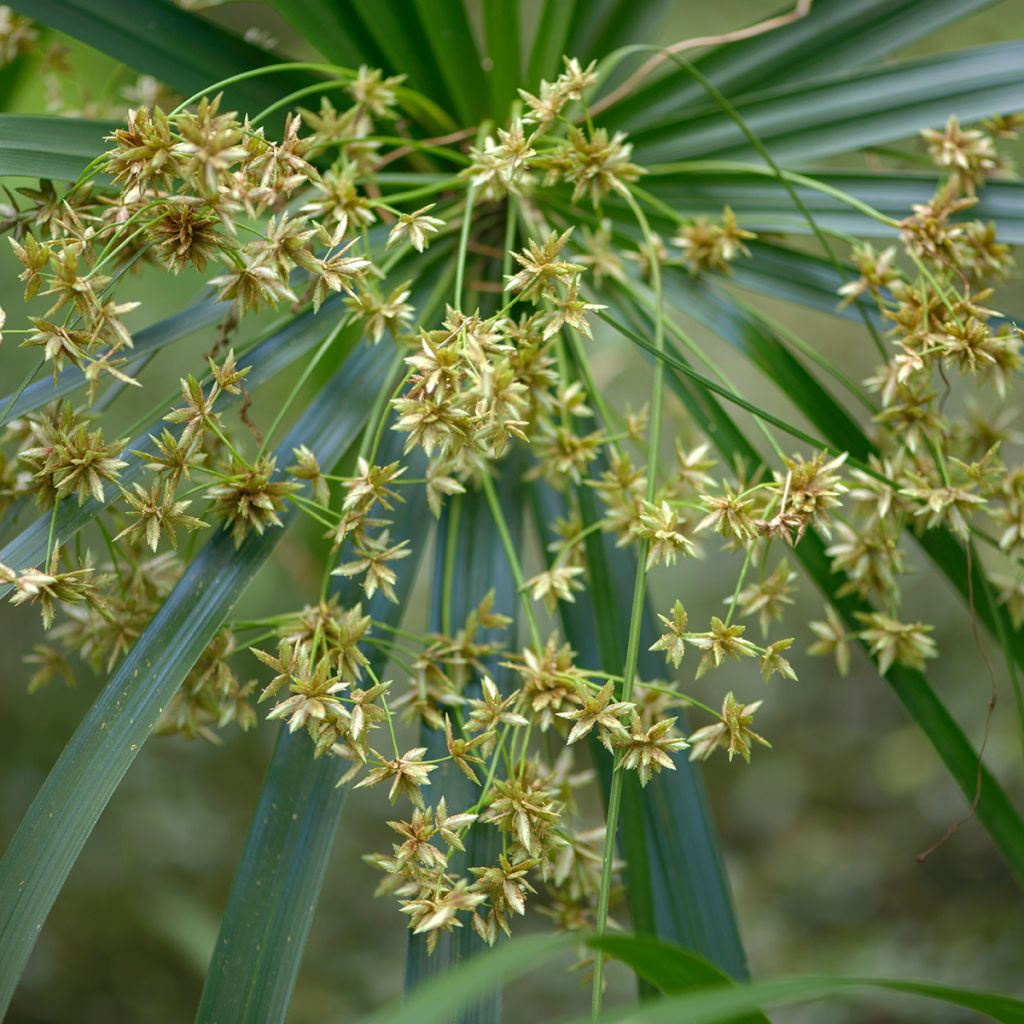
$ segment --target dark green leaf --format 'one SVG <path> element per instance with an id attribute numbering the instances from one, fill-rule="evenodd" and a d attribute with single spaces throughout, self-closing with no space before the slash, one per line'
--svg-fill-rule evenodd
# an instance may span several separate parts
<path id="1" fill-rule="evenodd" d="M 542 79 L 553 80 L 563 69 L 562 58 L 566 53 L 566 46 L 577 0 L 548 0 L 542 5 L 540 18 L 535 32 L 527 71 L 526 88 L 532 92 L 536 92 Z"/>
<path id="2" fill-rule="evenodd" d="M 433 978 L 405 997 L 400 1005 L 393 1005 L 365 1020 L 364 1024 L 450 1024 L 465 1008 L 488 994 L 505 982 L 523 976 L 542 963 L 571 948 L 572 939 L 566 935 L 524 936 L 502 945 Z"/>
<path id="3" fill-rule="evenodd" d="M 0 114 L 0 176 L 20 176 L 74 181 L 92 160 L 110 146 L 103 139 L 119 126 L 115 123 L 71 118 L 9 114 Z"/>
<path id="4" fill-rule="evenodd" d="M 273 6 L 317 52 L 331 62 L 354 68 L 363 63 L 392 74 L 393 70 L 389 65 L 347 0 L 270 0 Z"/>
<path id="5" fill-rule="evenodd" d="M 407 84 L 437 102 L 448 112 L 455 113 L 452 98 L 446 86 L 446 80 L 435 58 L 433 49 L 427 44 L 427 29 L 415 3 L 410 0 L 395 4 L 381 3 L 376 0 L 347 0 L 346 5 L 391 67 L 407 75 Z M 450 54 L 448 59 L 455 60 L 456 56 Z"/>
<path id="6" fill-rule="evenodd" d="M 494 593 L 494 610 L 513 619 L 512 637 L 520 600 L 500 536 L 483 493 L 471 492 L 447 502 L 439 525 L 430 609 L 430 630 L 454 634 L 491 589 Z M 425 936 L 409 935 L 406 965 L 406 990 L 413 990 L 430 977 L 448 972 L 456 963 L 487 948 L 469 927 L 442 937 L 434 953 L 427 956 Z M 466 854 L 453 860 L 455 870 L 464 870 L 466 866 L 493 863 L 500 851 L 500 836 L 492 826 L 473 826 L 465 840 Z M 475 805 L 479 792 L 455 765 L 446 762 L 431 781 L 445 796 L 454 813 Z M 521 520 L 511 512 L 519 506 L 514 497 L 520 490 L 521 462 L 516 454 L 504 460 L 495 486 L 503 507 L 510 510 L 508 527 L 517 546 L 521 538 Z M 501 989 L 488 990 L 459 1018 L 462 1024 L 487 1024 L 501 1020 Z M 428 757 L 435 758 L 447 753 L 443 732 L 423 726 L 420 743 L 428 748 Z M 500 665 L 501 658 L 488 658 L 484 667 L 501 691 L 509 692 L 512 672 Z M 482 641 L 508 641 L 508 635 L 501 631 L 482 631 Z M 480 697 L 481 681 L 475 678 L 466 688 L 467 697 Z"/>
<path id="7" fill-rule="evenodd" d="M 952 54 L 826 78 L 740 97 L 734 104 L 742 117 L 778 162 L 787 166 L 911 136 L 924 128 L 941 126 L 952 113 L 967 122 L 1017 107 L 1024 84 L 1024 42 L 1017 41 L 958 51 Z M 641 161 L 648 162 L 689 159 L 756 159 L 756 154 L 737 124 L 722 111 L 710 109 L 702 114 L 674 119 L 632 135 Z"/>
<path id="8" fill-rule="evenodd" d="M 808 233 L 808 225 L 789 195 L 771 172 L 711 165 L 703 172 L 697 163 L 693 172 L 654 174 L 644 180 L 645 188 L 682 215 L 719 217 L 724 206 L 731 206 L 745 228 L 763 232 Z M 937 177 L 925 174 L 825 173 L 815 172 L 814 178 L 825 185 L 851 195 L 895 220 L 911 215 L 913 205 L 929 201 L 939 184 Z M 1024 183 L 1013 180 L 989 182 L 979 193 L 977 202 L 961 218 L 995 222 L 1000 241 L 1011 244 L 1024 244 Z M 798 194 L 821 228 L 862 237 L 896 238 L 896 230 L 824 193 L 797 185 Z"/>
<path id="9" fill-rule="evenodd" d="M 511 104 L 517 97 L 517 89 L 521 83 L 522 67 L 520 28 L 520 5 L 518 0 L 484 0 L 483 7 L 487 59 L 490 63 L 487 73 L 489 87 L 491 116 L 500 123 L 506 119 Z"/>
<path id="10" fill-rule="evenodd" d="M 948 24 L 990 5 L 994 0 L 846 0 L 815 0 L 809 15 L 789 25 L 743 41 L 722 45 L 697 62 L 699 69 L 730 97 L 878 62 Z M 612 108 L 602 119 L 613 125 L 629 128 L 711 106 L 705 93 L 686 71 L 668 65 L 668 73 L 643 85 L 635 94 Z M 786 3 L 775 13 L 780 14 L 793 10 L 793 3 Z"/>
<path id="11" fill-rule="evenodd" d="M 414 0 L 426 38 L 448 91 L 452 111 L 466 124 L 472 124 L 485 117 L 489 108 L 488 96 L 489 92 L 477 46 L 461 0 Z M 507 111 L 502 111 L 499 117 L 504 122 Z"/>
<path id="12" fill-rule="evenodd" d="M 609 934 L 593 941 L 593 945 L 629 966 L 664 995 L 674 995 L 698 989 L 720 988 L 734 986 L 734 980 L 705 958 L 688 949 L 662 941 L 639 935 Z M 730 1018 L 728 1024 L 770 1024 L 761 1012 Z"/>
<path id="13" fill-rule="evenodd" d="M 275 63 L 279 58 L 226 30 L 165 0 L 33 0 L 14 5 L 33 19 L 70 35 L 144 74 L 150 74 L 188 97 L 226 78 Z M 314 82 L 314 77 L 305 73 L 283 72 L 238 82 L 224 89 L 226 108 L 254 115 L 286 93 Z"/>
<path id="14" fill-rule="evenodd" d="M 337 760 L 326 756 L 313 760 L 313 746 L 305 733 L 292 734 L 283 726 L 264 783 L 243 856 L 237 868 L 199 1007 L 196 1024 L 258 1024 L 284 1020 L 323 883 L 348 788 L 335 785 L 342 771 Z M 397 625 L 408 599 L 431 522 L 424 488 L 408 489 L 406 502 L 397 507 L 392 531 L 396 539 L 409 538 L 414 555 L 404 562 L 396 587 L 397 604 L 378 592 L 365 609 L 376 621 Z M 347 579 L 336 589 L 343 606 L 350 607 L 363 599 L 360 583 Z M 400 436 L 389 432 L 382 444 L 379 461 L 383 464 L 399 457 L 402 448 Z M 382 677 L 388 660 L 379 648 L 367 655 L 376 674 Z"/>

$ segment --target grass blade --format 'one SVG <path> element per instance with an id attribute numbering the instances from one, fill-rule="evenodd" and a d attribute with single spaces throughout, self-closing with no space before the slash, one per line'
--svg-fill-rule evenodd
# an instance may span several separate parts
<path id="1" fill-rule="evenodd" d="M 1017 41 L 974 48 L 847 75 L 818 79 L 814 82 L 742 96 L 735 105 L 740 115 L 781 165 L 791 165 L 868 147 L 916 134 L 921 128 L 941 126 L 952 113 L 967 123 L 1017 105 L 1024 82 L 1024 42 Z M 756 154 L 743 132 L 730 117 L 715 110 L 694 117 L 678 118 L 632 135 L 640 160 L 650 162 L 685 159 L 756 159 Z"/>
<path id="2" fill-rule="evenodd" d="M 221 625 L 237 599 L 283 537 L 284 529 L 273 529 L 260 536 L 251 536 L 236 550 L 228 533 L 218 530 L 191 565 L 90 709 L 43 785 L 0 862 L 0 1013 L 5 1011 L 43 923 L 79 853 L 112 794 L 156 724 L 159 715 Z M 368 414 L 375 380 L 382 373 L 388 357 L 382 346 L 357 351 L 309 408 L 278 450 L 286 460 L 296 444 L 308 443 L 324 464 L 332 464 L 354 439 Z"/>
<path id="3" fill-rule="evenodd" d="M 566 52 L 567 43 L 576 5 L 576 0 L 545 0 L 542 6 L 531 49 L 526 80 L 526 88 L 533 91 L 538 90 L 541 79 L 553 80 L 562 70 L 562 57 Z"/>
<path id="4" fill-rule="evenodd" d="M 189 97 L 214 83 L 246 71 L 276 63 L 276 56 L 219 26 L 164 0 L 34 0 L 18 6 L 36 21 L 66 33 L 145 74 L 151 75 Z M 224 105 L 253 115 L 285 94 L 316 81 L 311 75 L 292 71 L 243 81 L 224 88 Z"/>
<path id="5" fill-rule="evenodd" d="M 0 113 L 0 176 L 20 176 L 74 181 L 92 160 L 108 146 L 103 139 L 120 125 L 113 122 L 99 121 L 53 116 L 36 116 Z"/>
<path id="6" fill-rule="evenodd" d="M 462 0 L 414 0 L 426 38 L 447 88 L 454 114 L 465 124 L 473 124 L 487 115 L 489 92 L 475 38 L 469 24 Z M 507 109 L 500 112 L 499 119 L 503 122 Z"/>
<path id="7" fill-rule="evenodd" d="M 490 99 L 490 115 L 499 123 L 504 122 L 511 104 L 517 97 L 517 89 L 522 78 L 520 30 L 520 13 L 518 0 L 484 0 L 483 7 L 486 48 L 486 54 L 491 66 L 487 73 Z"/>
<path id="8" fill-rule="evenodd" d="M 347 0 L 353 19 L 358 22 L 391 67 L 400 71 L 408 76 L 407 83 L 441 105 L 448 113 L 454 113 L 452 98 L 446 86 L 446 80 L 430 47 L 424 45 L 427 30 L 415 5 L 409 2 L 401 4 L 383 4 L 373 0 Z M 449 55 L 450 60 L 462 59 L 454 55 Z"/>
<path id="9" fill-rule="evenodd" d="M 618 841 L 627 867 L 630 910 L 634 931 L 659 936 L 698 951 L 736 979 L 747 977 L 747 963 L 699 768 L 681 754 L 673 758 L 677 770 L 654 777 L 644 791 L 630 775 L 624 784 L 622 821 Z M 560 605 L 567 640 L 577 652 L 581 666 L 619 673 L 624 659 L 622 644 L 629 612 L 628 602 L 635 565 L 633 557 L 596 532 L 586 537 L 590 588 L 571 605 Z M 657 677 L 664 669 L 658 657 L 647 650 L 655 638 L 649 607 L 645 612 L 638 671 L 641 678 Z M 548 488 L 537 487 L 534 496 L 540 522 L 552 522 L 566 511 L 558 496 Z M 600 516 L 596 500 L 589 488 L 578 489 L 584 529 Z M 607 791 L 611 770 L 610 758 L 599 743 L 590 746 Z"/>
<path id="10" fill-rule="evenodd" d="M 727 162 L 701 161 L 689 164 L 665 165 L 644 179 L 645 188 L 682 215 L 718 217 L 725 206 L 730 206 L 748 229 L 764 232 L 808 233 L 807 221 L 793 208 L 792 199 L 770 170 Z M 895 220 L 907 216 L 915 204 L 926 203 L 940 185 L 936 175 L 917 173 L 886 174 L 862 172 L 814 173 L 814 178 L 828 188 L 844 192 Z M 1024 184 L 1016 180 L 986 182 L 969 217 L 995 223 L 1000 240 L 1012 244 L 1024 244 Z M 823 192 L 795 184 L 797 194 L 822 228 L 864 238 L 896 238 L 896 231 Z"/>
<path id="11" fill-rule="evenodd" d="M 469 1005 L 505 982 L 524 975 L 559 953 L 569 949 L 571 941 L 567 936 L 546 935 L 521 937 L 505 943 L 469 962 L 456 965 L 448 972 L 427 981 L 415 991 L 407 995 L 401 1004 L 387 1008 L 367 1019 L 363 1024 L 447 1024 Z"/>
<path id="12" fill-rule="evenodd" d="M 637 935 L 606 935 L 594 941 L 594 945 L 633 968 L 636 973 L 663 994 L 674 995 L 698 989 L 732 987 L 735 981 L 709 961 L 688 949 L 659 940 Z M 768 1019 L 760 1012 L 729 1019 L 729 1024 L 769 1024 Z"/>
<path id="13" fill-rule="evenodd" d="M 353 12 L 347 0 L 304 0 L 300 4 L 289 0 L 270 0 L 271 4 L 288 23 L 319 53 L 330 61 L 354 68 L 363 63 L 393 74 L 392 69 L 357 16 Z"/>
<path id="14" fill-rule="evenodd" d="M 700 70 L 731 96 L 876 63 L 942 27 L 992 4 L 993 0 L 857 0 L 815 0 L 808 16 L 789 25 L 757 37 L 718 47 L 697 62 Z M 685 71 L 673 69 L 661 78 L 646 84 L 614 107 L 602 119 L 608 123 L 623 127 L 648 124 L 682 110 L 699 110 L 707 105 L 706 96 Z"/>
<path id="15" fill-rule="evenodd" d="M 455 632 L 490 590 L 494 590 L 494 611 L 517 619 L 519 597 L 497 528 L 482 492 L 470 492 L 446 504 L 439 527 L 430 615 L 431 631 Z M 486 947 L 471 928 L 463 928 L 459 932 L 443 935 L 433 955 L 426 955 L 426 936 L 409 935 L 406 963 L 406 992 L 414 990 L 430 977 L 447 974 L 460 960 L 471 958 Z M 465 840 L 466 854 L 453 864 L 457 872 L 465 865 L 492 864 L 500 851 L 500 837 L 492 827 L 471 827 Z M 436 772 L 438 792 L 443 791 L 453 811 L 473 806 L 478 794 L 467 778 L 452 763 L 446 763 Z M 463 1024 L 485 1024 L 501 1020 L 501 988 L 485 989 L 459 1020 Z M 521 462 L 514 454 L 503 462 L 496 486 L 504 508 L 518 508 L 515 496 L 520 490 Z M 447 751 L 443 734 L 424 725 L 419 743 L 428 747 L 428 757 L 440 757 Z M 510 669 L 500 667 L 500 657 L 486 659 L 486 670 L 502 692 L 508 692 L 512 678 Z M 521 539 L 522 521 L 510 516 L 509 529 L 517 546 Z M 479 679 L 466 687 L 467 697 L 478 698 L 481 692 Z M 483 641 L 507 639 L 507 635 L 483 631 Z"/>
<path id="16" fill-rule="evenodd" d="M 874 992 L 901 993 L 936 1000 L 988 1016 L 1002 1024 L 1024 1024 L 1024 1002 L 1013 997 L 923 981 L 894 978 L 832 977 L 782 978 L 740 985 L 711 984 L 708 966 L 685 950 L 631 936 L 609 936 L 588 941 L 594 948 L 603 948 L 640 970 L 649 971 L 670 986 L 681 978 L 706 977 L 707 986 L 637 1007 L 608 1011 L 599 1020 L 624 1024 L 738 1024 L 739 1020 L 764 1020 L 757 1012 L 766 1006 L 782 1006 L 841 996 Z M 566 937 L 525 937 L 514 940 L 482 957 L 478 963 L 459 966 L 450 976 L 433 980 L 403 1005 L 374 1014 L 363 1024 L 443 1024 L 472 998 L 500 980 L 525 975 L 570 946 Z M 571 1024 L 584 1024 L 592 1018 L 574 1018 Z"/>

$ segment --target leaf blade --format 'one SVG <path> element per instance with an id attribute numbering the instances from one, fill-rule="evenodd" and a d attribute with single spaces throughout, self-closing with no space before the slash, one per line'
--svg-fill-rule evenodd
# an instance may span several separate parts
<path id="1" fill-rule="evenodd" d="M 874 63 L 974 11 L 990 6 L 993 0 L 864 0 L 854 5 L 845 0 L 816 0 L 807 17 L 754 38 L 719 46 L 696 62 L 699 69 L 731 96 L 785 83 L 790 83 Z M 610 125 L 642 125 L 673 115 L 674 110 L 701 109 L 708 102 L 705 93 L 684 69 L 673 69 L 662 78 L 641 86 L 634 95 L 614 106 L 604 117 Z"/>
<path id="2" fill-rule="evenodd" d="M 188 97 L 213 84 L 242 72 L 276 63 L 275 56 L 236 35 L 173 4 L 151 0 L 36 0 L 16 4 L 35 20 L 66 33 L 145 74 L 151 74 Z M 291 71 L 239 82 L 225 88 L 225 104 L 253 115 L 283 95 L 316 81 L 312 75 Z"/>
<path id="3" fill-rule="evenodd" d="M 0 117 L 0 176 L 18 176 L 74 181 L 95 157 L 106 149 L 105 137 L 120 125 L 114 122 L 70 118 L 2 113 Z"/>
<path id="4" fill-rule="evenodd" d="M 313 760 L 311 743 L 305 733 L 291 733 L 283 725 L 261 791 L 243 855 L 236 870 L 196 1017 L 197 1024 L 229 1020 L 242 1024 L 284 1020 L 327 870 L 332 847 L 350 786 L 337 787 L 338 762 L 327 755 Z M 416 487 L 395 513 L 393 529 L 397 539 L 409 538 L 413 549 L 395 586 L 397 603 L 377 592 L 365 610 L 375 621 L 397 625 L 406 606 L 430 523 L 424 489 Z M 347 578 L 335 590 L 344 607 L 361 601 L 361 584 Z M 393 433 L 386 436 L 381 449 L 382 464 L 400 456 L 402 440 Z M 367 656 L 376 675 L 383 676 L 389 658 L 377 648 Z"/>
<path id="5" fill-rule="evenodd" d="M 967 49 L 950 54 L 826 78 L 740 97 L 734 105 L 751 130 L 769 148 L 776 161 L 787 166 L 847 152 L 909 136 L 926 127 L 940 127 L 952 113 L 967 122 L 1014 107 L 1024 83 L 1024 42 L 1009 42 Z M 648 162 L 693 158 L 710 159 L 756 159 L 757 155 L 737 124 L 716 109 L 696 116 L 672 120 L 632 135 L 640 160 Z"/>

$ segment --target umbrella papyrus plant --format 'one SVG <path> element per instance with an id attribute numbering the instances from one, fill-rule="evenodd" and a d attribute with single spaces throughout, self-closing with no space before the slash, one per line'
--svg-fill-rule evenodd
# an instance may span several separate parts
<path id="1" fill-rule="evenodd" d="M 286 54 L 162 0 L 39 0 L 0 22 L 11 75 L 48 41 L 48 28 L 68 32 L 139 73 L 123 100 L 90 99 L 47 118 L 0 115 L 0 174 L 15 178 L 2 216 L 24 282 L 24 304 L 6 312 L 6 339 L 34 350 L 31 371 L 0 402 L 0 587 L 21 616 L 38 609 L 48 636 L 32 653 L 31 689 L 73 670 L 72 653 L 110 676 L 0 861 L 0 1005 L 6 1007 L 52 903 L 117 784 L 153 732 L 203 737 L 268 719 L 282 734 L 222 927 L 199 1019 L 283 1019 L 344 803 L 335 786 L 376 788 L 395 837 L 366 859 L 410 929 L 409 985 L 509 935 L 533 907 L 558 930 L 601 937 L 615 923 L 691 947 L 740 980 L 747 969 L 698 769 L 702 760 L 735 771 L 772 755 L 755 717 L 775 687 L 795 685 L 790 650 L 810 646 L 826 679 L 846 672 L 854 645 L 863 647 L 943 761 L 1015 878 L 1024 879 L 1022 819 L 926 679 L 940 648 L 930 624 L 902 611 L 902 582 L 912 548 L 962 597 L 985 665 L 992 645 L 1012 683 L 1022 737 L 1024 481 L 1009 419 L 1021 363 L 1019 329 L 992 296 L 1024 234 L 1024 195 L 1001 148 L 1016 135 L 1024 44 L 1013 42 L 913 61 L 881 60 L 984 2 L 819 0 L 721 37 L 652 46 L 666 4 L 546 2 L 528 26 L 517 3 L 298 1 L 274 5 L 315 53 Z M 288 529 L 303 520 L 320 579 L 300 604 L 243 620 L 233 608 Z M 867 381 L 759 308 L 758 293 L 853 319 L 877 366 Z M 195 304 L 138 330 L 137 273 L 195 278 Z M 689 596 L 702 548 L 728 552 L 722 615 L 696 621 Z M 786 412 L 731 381 L 719 345 L 741 354 L 786 400 Z M 643 378 L 646 402 L 631 410 L 603 382 L 596 352 Z M 199 330 L 217 331 L 205 361 L 179 357 L 170 381 L 149 366 Z M 131 387 L 153 393 L 153 412 L 122 435 L 116 401 Z M 819 170 L 822 160 L 885 146 L 889 170 Z M 403 621 L 417 573 L 430 573 L 428 629 Z M 804 583 L 822 591 L 822 616 L 805 623 L 786 613 Z M 670 581 L 675 600 L 652 608 L 647 583 L 654 573 Z M 749 669 L 743 687 L 717 684 L 720 666 L 737 661 Z M 263 406 L 259 386 L 285 376 L 285 399 Z M 588 817 L 580 791 L 596 784 L 606 817 Z M 593 957 L 593 1010 L 601 1011 L 604 956 Z M 61 106 L 60 62 L 49 60 L 47 97 Z M 468 1013 L 496 1020 L 501 1000 L 489 995 Z M 435 533 L 433 566 L 419 558 Z"/>

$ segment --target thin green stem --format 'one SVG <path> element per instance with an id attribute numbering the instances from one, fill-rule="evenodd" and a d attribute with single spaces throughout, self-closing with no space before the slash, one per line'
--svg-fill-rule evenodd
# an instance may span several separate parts
<path id="1" fill-rule="evenodd" d="M 598 936 L 606 932 L 618 823 L 622 802 L 623 771 L 617 763 L 613 768 L 607 810 L 603 860 L 595 925 Z M 622 687 L 619 699 L 628 703 L 631 699 L 637 670 L 646 585 L 649 541 L 645 538 L 641 542 L 638 553 Z M 654 502 L 661 435 L 665 367 L 662 359 L 656 359 L 654 364 L 648 429 L 647 482 L 646 501 Z M 659 355 L 664 353 L 664 324 L 661 268 L 657 259 L 651 259 L 651 272 L 657 307 L 655 323 L 654 351 Z M 604 979 L 604 958 L 600 953 L 595 957 L 592 996 L 592 1015 L 595 1020 L 601 1016 Z M 653 235 L 645 215 L 632 193 L 627 190 L 624 195 L 632 209 L 651 252 L 656 253 Z"/>
<path id="2" fill-rule="evenodd" d="M 466 201 L 461 228 L 459 241 L 455 275 L 454 296 L 454 305 L 456 309 L 461 309 L 463 294 L 465 271 L 471 227 L 472 215 L 475 202 L 476 187 L 471 184 L 466 193 Z"/>

